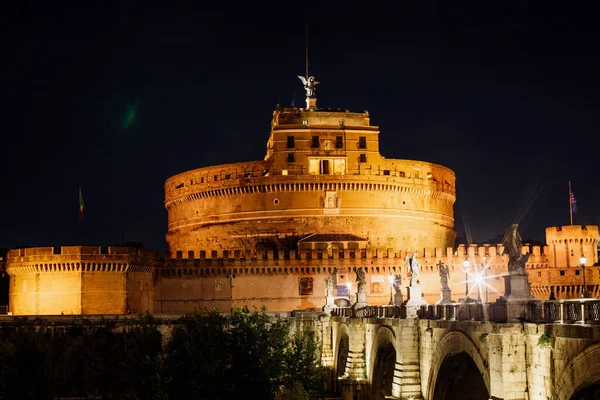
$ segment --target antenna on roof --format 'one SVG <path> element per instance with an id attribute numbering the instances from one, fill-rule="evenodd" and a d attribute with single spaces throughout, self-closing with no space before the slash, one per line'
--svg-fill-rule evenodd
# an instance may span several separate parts
<path id="1" fill-rule="evenodd" d="M 315 86 L 321 82 L 316 81 L 313 76 L 309 76 L 308 65 L 308 29 L 306 24 L 306 76 L 297 76 L 302 81 L 304 88 L 306 92 L 306 109 L 311 111 L 317 109 L 316 104 L 317 103 Z"/>
<path id="2" fill-rule="evenodd" d="M 309 77 L 309 72 L 308 65 L 309 67 L 308 60 L 308 28 L 306 23 L 305 28 L 305 49 L 306 67 L 306 76 L 307 81 Z"/>

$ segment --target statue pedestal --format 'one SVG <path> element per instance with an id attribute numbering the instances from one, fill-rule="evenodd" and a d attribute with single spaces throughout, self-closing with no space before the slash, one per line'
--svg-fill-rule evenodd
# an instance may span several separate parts
<path id="1" fill-rule="evenodd" d="M 527 317 L 528 309 L 527 305 L 529 301 L 536 299 L 531 294 L 527 275 L 518 275 L 505 275 L 505 295 L 497 300 L 496 304 L 501 306 L 506 307 L 506 316 L 507 322 L 517 322 L 525 320 Z"/>
<path id="2" fill-rule="evenodd" d="M 407 313 L 407 318 L 413 318 L 417 316 L 417 312 L 419 308 L 423 305 L 429 304 L 422 299 L 422 294 L 420 286 L 408 286 L 407 289 L 408 298 L 405 304 Z"/>
<path id="3" fill-rule="evenodd" d="M 366 292 L 364 291 L 362 291 L 357 293 L 357 303 L 355 304 L 355 308 L 360 308 L 364 307 L 368 305 L 366 298 Z"/>
<path id="4" fill-rule="evenodd" d="M 444 304 L 451 303 L 453 302 L 451 298 L 451 289 L 449 288 L 442 288 L 440 294 L 440 300 L 435 303 L 436 305 L 439 304 Z"/>
<path id="5" fill-rule="evenodd" d="M 403 301 L 403 296 L 401 292 L 396 292 L 394 296 L 394 304 L 395 306 L 399 306 L 402 305 Z"/>
<path id="6" fill-rule="evenodd" d="M 323 311 L 329 315 L 331 314 L 331 310 L 335 307 L 334 298 L 335 297 L 331 295 L 327 295 L 326 298 L 326 304 L 323 308 Z"/>
<path id="7" fill-rule="evenodd" d="M 505 293 L 503 297 L 508 300 L 530 300 L 535 298 L 531 296 L 530 287 L 526 273 L 525 275 L 506 275 L 503 277 L 505 280 Z"/>

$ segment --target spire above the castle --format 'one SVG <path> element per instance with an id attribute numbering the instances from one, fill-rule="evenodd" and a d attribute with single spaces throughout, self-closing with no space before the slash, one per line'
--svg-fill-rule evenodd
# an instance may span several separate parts
<path id="1" fill-rule="evenodd" d="M 305 76 L 298 76 L 302 82 L 306 93 L 306 110 L 313 111 L 317 109 L 316 104 L 316 85 L 321 82 L 316 81 L 314 77 L 309 75 L 308 50 L 308 25 L 306 25 L 305 30 L 305 55 L 306 69 Z"/>

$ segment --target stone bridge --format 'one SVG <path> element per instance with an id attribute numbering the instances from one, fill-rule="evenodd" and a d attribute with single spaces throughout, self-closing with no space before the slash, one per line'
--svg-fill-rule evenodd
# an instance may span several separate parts
<path id="1" fill-rule="evenodd" d="M 406 307 L 393 306 L 333 309 L 331 315 L 323 320 L 323 343 L 322 363 L 333 372 L 329 384 L 344 399 L 417 399 L 506 400 L 510 399 L 545 400 L 600 399 L 600 300 L 531 301 L 524 304 L 520 318 L 510 321 L 510 305 L 499 303 L 450 304 L 419 307 L 416 317 L 406 318 Z"/>

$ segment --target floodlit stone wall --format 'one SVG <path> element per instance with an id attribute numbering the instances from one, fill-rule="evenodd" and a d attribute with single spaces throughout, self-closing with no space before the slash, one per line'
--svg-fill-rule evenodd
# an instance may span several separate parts
<path id="1" fill-rule="evenodd" d="M 11 276 L 9 296 L 10 312 L 15 315 L 99 314 L 115 314 L 138 313 L 148 311 L 153 312 L 153 272 L 156 261 L 156 253 L 140 249 L 119 247 L 109 247 L 105 249 L 95 246 L 67 246 L 59 248 L 48 247 L 42 248 L 27 248 L 12 250 L 7 254 L 7 271 Z"/>
<path id="2" fill-rule="evenodd" d="M 171 259 L 166 260 L 157 268 L 155 306 L 156 312 L 192 312 L 196 309 L 215 307 L 227 312 L 232 306 L 266 306 L 269 311 L 285 311 L 301 309 L 321 309 L 325 304 L 327 276 L 335 277 L 335 294 L 337 299 L 344 298 L 350 300 L 346 294 L 337 294 L 338 287 L 342 291 L 349 281 L 354 287 L 349 292 L 354 303 L 356 288 L 356 269 L 363 268 L 366 272 L 367 303 L 374 305 L 389 304 L 391 287 L 388 278 L 390 274 L 402 276 L 404 298 L 411 277 L 404 258 L 413 253 L 386 249 L 360 249 L 335 252 L 313 249 L 294 251 L 265 251 L 261 252 L 215 251 L 185 254 L 180 251 Z M 466 258 L 470 262 L 469 283 L 469 297 L 492 301 L 504 294 L 504 277 L 507 273 L 508 256 L 503 254 L 503 246 L 460 246 L 455 249 L 424 249 L 417 252 L 419 261 L 422 265 L 420 279 L 424 300 L 431 304 L 440 299 L 440 281 L 438 266 L 440 261 L 449 266 L 450 272 L 449 282 L 454 301 L 465 298 L 466 287 L 463 262 Z M 532 251 L 528 268 L 540 267 L 547 264 L 547 259 L 538 246 L 529 247 L 525 246 L 523 252 Z M 482 285 L 480 293 L 473 284 L 477 270 L 490 286 Z"/>
<path id="3" fill-rule="evenodd" d="M 599 231 L 597 226 L 568 225 L 569 226 L 550 227 L 546 229 L 546 240 L 547 246 L 543 248 L 548 262 L 528 265 L 529 280 L 532 287 L 532 294 L 541 299 L 548 299 L 552 290 L 557 299 L 564 299 L 581 297 L 584 284 L 584 272 L 580 260 L 581 255 L 586 256 L 585 280 L 588 297 L 595 297 L 600 296 L 600 270 L 598 266 L 598 247 Z"/>

